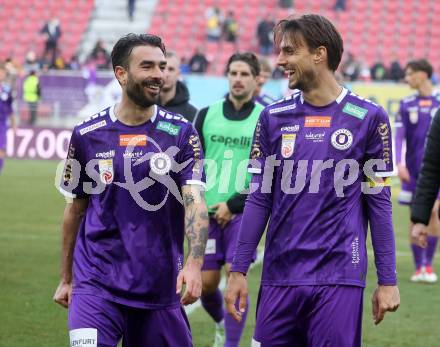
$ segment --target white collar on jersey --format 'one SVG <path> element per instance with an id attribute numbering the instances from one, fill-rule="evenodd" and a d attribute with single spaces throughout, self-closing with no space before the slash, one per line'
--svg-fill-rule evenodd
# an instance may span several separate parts
<path id="1" fill-rule="evenodd" d="M 347 95 L 348 91 L 345 87 L 342 87 L 342 90 L 338 97 L 337 97 L 335 101 L 339 104 L 341 103 L 341 102 L 344 98 Z M 300 96 L 300 101 L 302 105 L 304 102 L 303 94 L 301 91 Z"/>
<path id="2" fill-rule="evenodd" d="M 112 107 L 110 107 L 109 114 L 112 121 L 115 122 L 117 119 L 115 112 L 116 103 Z M 157 115 L 158 108 L 156 104 L 153 105 L 154 108 L 152 117 L 150 119 L 151 123 L 154 123 L 156 119 Z"/>

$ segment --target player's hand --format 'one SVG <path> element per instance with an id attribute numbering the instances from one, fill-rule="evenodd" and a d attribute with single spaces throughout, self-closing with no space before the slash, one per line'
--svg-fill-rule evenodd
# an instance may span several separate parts
<path id="1" fill-rule="evenodd" d="M 398 175 L 401 182 L 406 183 L 410 183 L 410 175 L 408 170 L 407 167 L 401 164 L 399 164 L 397 165 L 398 169 Z"/>
<path id="2" fill-rule="evenodd" d="M 397 286 L 389 286 L 379 285 L 376 289 L 373 295 L 372 300 L 372 307 L 374 323 L 377 325 L 382 321 L 386 312 L 395 312 L 398 308 L 400 304 L 400 294 Z"/>
<path id="3" fill-rule="evenodd" d="M 233 215 L 229 209 L 225 201 L 217 204 L 210 206 L 211 209 L 215 210 L 214 217 L 219 225 L 223 228 L 225 227 L 228 222 L 232 219 Z"/>
<path id="4" fill-rule="evenodd" d="M 179 273 L 177 278 L 176 293 L 181 294 L 184 283 L 185 285 L 185 290 L 181 298 L 181 305 L 187 305 L 191 304 L 195 302 L 200 298 L 202 290 L 202 285 L 201 264 L 195 261 L 188 258 L 187 262 L 184 267 Z"/>
<path id="5" fill-rule="evenodd" d="M 241 322 L 243 313 L 246 311 L 246 306 L 248 294 L 248 289 L 246 276 L 239 272 L 231 272 L 229 276 L 224 298 L 226 305 L 226 310 L 237 322 Z M 238 297 L 239 299 L 239 309 L 238 311 L 235 305 Z"/>
<path id="6" fill-rule="evenodd" d="M 428 237 L 427 229 L 426 225 L 419 223 L 413 225 L 411 232 L 411 238 L 412 242 L 420 247 L 425 248 L 427 245 L 427 235 Z"/>
<path id="7" fill-rule="evenodd" d="M 53 297 L 53 300 L 60 305 L 66 308 L 70 305 L 71 301 L 72 291 L 72 284 L 61 281 L 58 286 Z"/>

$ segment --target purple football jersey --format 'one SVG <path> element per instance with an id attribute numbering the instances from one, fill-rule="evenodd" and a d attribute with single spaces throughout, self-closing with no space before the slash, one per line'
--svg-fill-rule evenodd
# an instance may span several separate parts
<path id="1" fill-rule="evenodd" d="M 0 82 L 0 123 L 6 123 L 6 122 L 8 118 L 12 113 L 12 104 L 13 100 L 12 95 L 12 91 L 10 87 L 6 84 L 1 84 Z"/>
<path id="2" fill-rule="evenodd" d="M 203 156 L 198 135 L 192 124 L 185 119 L 155 106 L 154 116 L 143 125 L 129 126 L 122 123 L 114 115 L 114 107 L 108 108 L 76 126 L 73 132 L 60 189 L 66 196 L 76 198 L 89 198 L 89 203 L 78 234 L 74 254 L 74 293 L 95 295 L 125 305 L 143 308 L 167 308 L 179 306 L 179 297 L 176 293 L 176 278 L 183 265 L 184 211 L 180 196 L 181 186 L 188 184 L 204 184 L 205 180 L 201 162 Z"/>
<path id="3" fill-rule="evenodd" d="M 261 105 L 265 107 L 275 102 L 275 100 L 270 96 L 264 93 L 262 93 L 254 98 L 255 102 L 260 104 Z"/>
<path id="4" fill-rule="evenodd" d="M 363 191 L 365 179 L 364 166 L 370 159 L 380 161 L 380 165 L 373 165 L 367 176 L 387 177 L 393 175 L 391 133 L 388 116 L 381 107 L 344 89 L 339 97 L 330 105 L 319 107 L 310 105 L 297 93 L 265 108 L 256 127 L 251 157 L 258 162 L 251 161 L 250 172 L 258 176 L 253 181 L 262 181 L 262 192 L 272 211 L 267 231 L 262 279 L 262 285 L 327 285 L 334 284 L 364 286 L 367 269 L 366 238 L 368 222 Z M 268 165 L 270 158 L 274 158 L 279 162 Z M 264 180 L 257 178 L 263 173 Z M 273 186 L 268 190 L 267 182 Z"/>
<path id="5" fill-rule="evenodd" d="M 433 95 L 425 97 L 416 95 L 405 98 L 401 101 L 399 111 L 396 117 L 395 125 L 397 132 L 397 136 L 402 138 L 396 138 L 396 160 L 398 164 L 403 160 L 401 141 L 406 139 L 406 147 L 405 162 L 409 172 L 413 181 L 416 182 L 421 166 L 424 153 L 426 139 L 430 127 L 431 121 L 437 111 L 440 107 L 440 93 L 434 91 Z"/>

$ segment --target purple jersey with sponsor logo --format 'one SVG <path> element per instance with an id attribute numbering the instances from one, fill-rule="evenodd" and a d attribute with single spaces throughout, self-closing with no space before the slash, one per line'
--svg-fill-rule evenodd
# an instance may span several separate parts
<path id="1" fill-rule="evenodd" d="M 170 308 L 179 306 L 179 297 L 176 293 L 176 281 L 179 270 L 183 267 L 184 209 L 179 199 L 181 187 L 188 184 L 205 184 L 201 161 L 203 156 L 198 135 L 192 125 L 185 119 L 155 106 L 154 116 L 144 124 L 136 126 L 128 126 L 117 120 L 112 106 L 76 126 L 72 135 L 68 156 L 60 189 L 64 195 L 79 198 L 89 198 L 89 204 L 78 233 L 74 254 L 74 293 L 93 295 L 125 305 L 143 308 Z M 81 166 L 81 171 L 76 166 L 77 161 Z"/>
<path id="2" fill-rule="evenodd" d="M 271 190 L 266 195 L 271 207 L 271 215 L 266 237 L 262 285 L 327 285 L 334 284 L 364 286 L 367 269 L 366 239 L 368 222 L 365 197 L 361 190 L 362 182 L 366 181 L 363 169 L 365 163 L 371 159 L 378 159 L 382 165 L 374 166 L 368 176 L 389 177 L 393 172 L 391 133 L 388 116 L 381 107 L 344 89 L 333 103 L 323 107 L 315 107 L 304 101 L 301 94 L 297 93 L 264 109 L 256 128 L 252 150 L 253 162 L 249 170 L 256 175 L 264 174 L 262 185 L 264 190 L 266 178 L 273 177 Z M 275 165 L 272 176 L 268 164 L 271 156 L 280 161 Z"/>
<path id="3" fill-rule="evenodd" d="M 10 87 L 6 84 L 4 84 L 0 83 L 0 124 L 5 124 L 8 118 L 12 113 L 12 104 L 13 100 L 12 95 L 12 91 Z"/>
<path id="4" fill-rule="evenodd" d="M 437 111 L 440 107 L 440 93 L 434 91 L 433 95 L 424 97 L 415 95 L 401 100 L 399 112 L 396 116 L 396 120 L 395 124 L 397 133 L 396 138 L 396 160 L 399 164 L 403 159 L 402 142 L 406 139 L 406 147 L 405 162 L 409 172 L 414 182 L 416 181 L 420 170 L 424 153 L 426 140 L 431 121 Z"/>

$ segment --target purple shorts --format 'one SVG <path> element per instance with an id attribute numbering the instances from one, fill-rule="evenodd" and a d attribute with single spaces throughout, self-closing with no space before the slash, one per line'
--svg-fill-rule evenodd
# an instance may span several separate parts
<path id="1" fill-rule="evenodd" d="M 192 347 L 192 340 L 190 326 L 183 308 L 153 310 L 134 308 L 122 305 L 91 295 L 73 295 L 71 305 L 69 306 L 68 319 L 70 334 L 70 346 L 93 347 L 116 347 L 122 338 L 124 347 L 145 347 L 149 346 L 168 347 Z"/>
<path id="2" fill-rule="evenodd" d="M 252 346 L 271 347 L 287 346 L 292 347 L 304 347 L 308 346 L 319 347 L 329 346 L 346 347 L 354 347 L 361 346 L 361 339 L 363 300 L 363 288 L 352 286 L 272 286 L 262 285 L 260 289 L 257 306 L 255 333 Z"/>
<path id="3" fill-rule="evenodd" d="M 6 148 L 6 139 L 7 129 L 8 129 L 7 125 L 1 122 L 0 123 L 0 150 L 5 150 Z"/>
<path id="4" fill-rule="evenodd" d="M 416 187 L 416 179 L 412 177 L 411 176 L 411 181 L 408 183 L 402 183 L 402 188 L 399 194 L 398 199 L 399 204 L 406 205 L 411 205 L 415 193 Z M 437 197 L 438 200 L 440 200 L 440 190 Z"/>
<path id="5" fill-rule="evenodd" d="M 202 271 L 211 270 L 220 270 L 225 263 L 232 263 L 242 218 L 242 214 L 238 214 L 222 229 L 215 219 L 210 218 L 209 225 L 209 234 L 207 243 Z M 253 261 L 257 258 L 255 253 Z"/>

